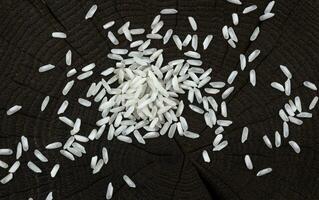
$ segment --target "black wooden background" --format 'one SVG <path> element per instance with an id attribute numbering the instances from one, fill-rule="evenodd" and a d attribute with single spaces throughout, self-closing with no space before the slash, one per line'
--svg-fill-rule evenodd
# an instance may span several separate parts
<path id="1" fill-rule="evenodd" d="M 275 130 L 281 130 L 281 121 L 278 116 L 278 111 L 289 98 L 271 88 L 269 84 L 273 81 L 283 82 L 284 77 L 279 68 L 280 63 L 286 65 L 293 72 L 292 90 L 293 95 L 300 95 L 305 109 L 316 94 L 302 86 L 303 80 L 309 80 L 319 85 L 319 2 L 315 0 L 277 0 L 273 11 L 276 15 L 273 19 L 260 23 L 258 18 L 269 1 L 243 0 L 244 5 L 240 8 L 223 0 L 25 0 L 0 0 L 0 148 L 15 148 L 22 134 L 29 138 L 30 151 L 23 154 L 21 161 L 22 165 L 10 183 L 0 186 L 0 199 L 22 200 L 31 197 L 44 200 L 49 191 L 53 191 L 55 199 L 99 200 L 104 199 L 108 182 L 112 181 L 115 189 L 113 199 L 164 200 L 170 199 L 197 200 L 319 200 L 319 138 L 318 107 L 314 110 L 312 119 L 305 120 L 303 127 L 291 126 L 290 139 L 297 141 L 301 147 L 301 154 L 295 154 L 285 139 L 280 149 L 270 150 L 262 142 L 262 137 L 265 133 L 272 137 Z M 215 35 L 212 44 L 208 50 L 201 52 L 205 68 L 213 67 L 213 80 L 225 80 L 231 71 L 239 68 L 239 53 L 243 52 L 247 55 L 257 48 L 261 50 L 260 56 L 249 68 L 255 68 L 257 73 L 257 85 L 254 89 L 249 83 L 249 69 L 239 74 L 234 84 L 236 88 L 235 92 L 228 100 L 230 118 L 235 122 L 224 134 L 229 143 L 228 147 L 221 152 L 213 153 L 211 144 L 215 134 L 212 130 L 205 127 L 202 117 L 187 110 L 185 116 L 193 130 L 201 133 L 201 137 L 195 141 L 177 136 L 170 140 L 165 137 L 148 141 L 146 145 L 134 143 L 129 145 L 116 140 L 109 142 L 103 138 L 86 146 L 87 154 L 73 162 L 66 159 L 56 151 L 45 151 L 44 145 L 56 141 L 65 141 L 69 134 L 68 128 L 58 120 L 56 112 L 65 98 L 60 92 L 68 80 L 64 74 L 71 68 L 65 65 L 65 54 L 70 48 L 73 53 L 73 65 L 78 69 L 94 61 L 101 69 L 115 65 L 105 57 L 112 46 L 106 38 L 107 32 L 101 27 L 105 23 L 115 19 L 117 28 L 126 21 L 131 21 L 131 26 L 149 28 L 151 22 L 161 9 L 170 7 L 176 8 L 180 12 L 176 15 L 163 17 L 166 29 L 172 28 L 182 37 L 191 32 L 186 16 L 194 16 L 198 23 L 198 34 L 201 41 L 208 34 Z M 99 115 L 95 107 L 87 109 L 77 105 L 77 99 L 97 76 L 78 82 L 67 97 L 70 103 L 66 115 L 72 118 L 80 116 L 85 123 L 81 132 L 85 133 L 92 129 Z M 235 29 L 240 41 L 237 49 L 231 49 L 222 38 L 221 29 L 224 24 L 231 25 L 231 13 L 236 12 L 240 13 L 244 7 L 253 3 L 258 4 L 259 10 L 244 16 L 240 14 L 240 23 Z M 110 153 L 110 162 L 98 175 L 92 175 L 89 166 L 91 156 L 100 155 L 101 148 L 106 145 Z M 50 159 L 49 163 L 41 163 L 36 160 L 32 151 L 37 147 Z M 42 168 L 43 174 L 34 175 L 25 165 L 30 159 Z M 180 55 L 172 41 L 165 47 L 169 60 Z M 84 20 L 85 13 L 95 2 L 99 7 L 93 19 Z M 47 73 L 39 74 L 37 68 L 48 63 L 56 64 L 57 68 Z M 254 171 L 248 171 L 245 167 L 243 159 L 245 154 L 250 154 L 254 164 Z M 121 178 L 123 174 L 128 174 L 136 183 L 137 189 L 130 189 Z M 249 139 L 244 145 L 240 143 L 241 131 L 244 126 L 248 126 L 250 130 Z M 12 116 L 6 116 L 6 110 L 16 104 L 22 105 L 24 109 Z M 258 24 L 261 29 L 260 37 L 254 42 L 249 42 L 249 36 Z M 54 163 L 61 163 L 61 168 L 56 178 L 52 179 L 49 174 Z M 263 177 L 256 177 L 256 171 L 271 166 L 274 172 Z M 45 112 L 40 112 L 40 105 L 45 95 L 50 95 L 51 100 Z M 68 38 L 64 40 L 50 38 L 53 31 L 67 32 Z M 212 159 L 211 163 L 204 163 L 201 155 L 202 149 L 207 149 Z M 14 156 L 0 158 L 9 163 L 14 163 Z M 7 171 L 0 169 L 0 177 L 6 176 Z M 128 46 L 127 42 L 121 37 L 121 45 Z"/>

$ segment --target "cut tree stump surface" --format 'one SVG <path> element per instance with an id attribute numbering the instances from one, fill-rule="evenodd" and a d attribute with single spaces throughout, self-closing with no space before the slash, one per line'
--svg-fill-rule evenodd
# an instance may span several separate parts
<path id="1" fill-rule="evenodd" d="M 306 108 L 314 96 L 319 94 L 302 86 L 302 81 L 309 80 L 319 85 L 319 3 L 315 0 L 277 0 L 273 10 L 275 17 L 264 22 L 258 20 L 268 2 L 259 0 L 243 1 L 244 5 L 240 7 L 221 0 L 160 0 L 2 0 L 0 6 L 0 148 L 15 148 L 22 135 L 28 136 L 31 150 L 22 155 L 20 169 L 16 172 L 12 181 L 5 185 L 0 185 L 0 200 L 44 199 L 51 190 L 56 200 L 104 200 L 108 182 L 112 181 L 114 186 L 114 199 L 129 200 L 305 200 L 319 199 L 319 139 L 318 106 L 313 111 L 313 118 L 304 120 L 303 126 L 291 126 L 290 139 L 295 141 L 301 146 L 301 154 L 296 154 L 285 139 L 281 148 L 270 150 L 263 144 L 262 136 L 266 134 L 273 140 L 275 130 L 282 131 L 282 123 L 277 112 L 290 98 L 270 87 L 272 81 L 282 82 L 286 79 L 279 68 L 280 64 L 286 65 L 293 74 L 292 85 L 292 96 L 299 95 Z M 115 64 L 106 57 L 112 46 L 102 25 L 111 20 L 117 21 L 114 30 L 127 21 L 131 21 L 131 27 L 149 29 L 152 21 L 162 8 L 177 8 L 178 15 L 163 16 L 165 30 L 171 28 L 183 38 L 192 31 L 187 18 L 192 15 L 198 23 L 198 35 L 201 43 L 207 34 L 213 34 L 214 38 L 207 51 L 200 50 L 205 69 L 213 68 L 213 80 L 226 80 L 231 71 L 239 68 L 239 53 L 248 55 L 255 49 L 261 49 L 261 55 L 241 73 L 234 83 L 236 87 L 233 95 L 227 100 L 229 117 L 235 123 L 225 131 L 224 137 L 229 141 L 229 145 L 221 152 L 212 152 L 212 141 L 215 136 L 213 129 L 205 128 L 203 117 L 186 108 L 184 115 L 193 131 L 200 133 L 201 137 L 195 140 L 177 136 L 173 139 L 163 138 L 148 140 L 146 146 L 135 142 L 128 144 L 116 140 L 108 141 L 104 138 L 86 145 L 87 154 L 73 162 L 61 156 L 57 150 L 44 150 L 45 145 L 57 141 L 65 141 L 69 135 L 69 128 L 59 121 L 56 112 L 66 98 L 70 103 L 65 115 L 73 119 L 80 115 L 84 123 L 80 132 L 90 132 L 100 115 L 96 107 L 86 108 L 77 104 L 77 98 L 83 96 L 89 85 L 105 67 L 111 67 Z M 97 68 L 94 75 L 88 79 L 76 82 L 75 86 L 66 97 L 62 96 L 61 91 L 70 78 L 66 78 L 65 73 L 72 68 L 65 65 L 65 54 L 70 49 L 73 54 L 73 66 L 78 69 L 92 62 L 96 62 Z M 254 3 L 259 9 L 246 15 L 240 14 L 239 25 L 234 28 L 240 40 L 237 49 L 232 49 L 222 37 L 221 29 L 225 24 L 232 25 L 231 16 L 233 12 L 241 13 L 243 8 Z M 103 146 L 109 149 L 110 163 L 94 176 L 89 166 L 91 156 L 99 155 Z M 166 57 L 169 61 L 181 55 L 172 40 L 164 47 L 159 43 L 155 43 L 155 47 L 164 48 Z M 34 156 L 32 151 L 37 148 L 49 158 L 49 163 L 40 163 Z M 44 173 L 36 175 L 25 166 L 30 160 L 39 165 Z M 93 18 L 89 20 L 84 19 L 85 14 L 93 4 L 98 4 L 98 9 Z M 255 168 L 251 171 L 247 170 L 244 163 L 244 154 L 250 154 Z M 257 76 L 257 87 L 252 87 L 249 82 L 249 69 L 255 69 Z M 240 141 L 243 126 L 249 126 L 249 140 L 243 145 Z M 6 115 L 7 109 L 16 104 L 23 105 L 22 110 L 11 116 Z M 38 67 L 49 63 L 56 65 L 55 69 L 45 73 L 38 73 Z M 257 170 L 272 166 L 274 172 L 262 177 L 256 177 Z M 137 185 L 136 189 L 129 188 L 121 178 L 126 173 Z M 251 43 L 248 38 L 258 24 L 261 31 L 257 40 Z M 61 169 L 53 180 L 49 172 L 55 163 L 61 163 Z M 47 94 L 52 98 L 45 112 L 40 112 L 41 103 Z M 53 39 L 50 34 L 55 31 L 62 31 L 68 35 L 67 39 Z M 201 154 L 205 148 L 211 157 L 211 163 L 204 163 Z M 13 164 L 15 156 L 0 156 L 1 160 Z M 120 46 L 126 47 L 130 44 L 121 37 Z M 0 177 L 6 176 L 7 171 L 0 168 Z"/>

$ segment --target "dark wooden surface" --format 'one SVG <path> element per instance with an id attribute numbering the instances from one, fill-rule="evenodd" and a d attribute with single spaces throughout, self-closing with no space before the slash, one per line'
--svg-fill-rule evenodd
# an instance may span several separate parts
<path id="1" fill-rule="evenodd" d="M 271 81 L 281 81 L 285 79 L 280 71 L 279 64 L 287 65 L 293 74 L 293 95 L 300 95 L 304 105 L 308 105 L 315 93 L 302 87 L 302 82 L 307 79 L 319 85 L 319 3 L 315 0 L 277 0 L 274 10 L 276 15 L 273 19 L 260 23 L 258 19 L 268 1 L 243 1 L 245 5 L 240 8 L 220 0 L 163 0 L 159 1 L 141 0 L 2 0 L 0 6 L 0 148 L 9 147 L 14 149 L 21 135 L 26 135 L 29 139 L 31 150 L 38 148 L 50 159 L 49 163 L 44 164 L 36 161 L 32 151 L 23 154 L 21 161 L 22 165 L 9 184 L 0 186 L 0 199 L 20 200 L 29 198 L 44 199 L 49 191 L 53 191 L 55 199 L 97 200 L 104 199 L 108 182 L 112 181 L 115 188 L 114 199 L 163 200 L 174 199 L 197 200 L 319 200 L 319 138 L 318 107 L 313 111 L 313 119 L 305 120 L 303 127 L 292 126 L 290 139 L 297 141 L 301 147 L 301 154 L 295 154 L 285 140 L 283 146 L 278 149 L 270 151 L 263 143 L 262 136 L 266 134 L 273 136 L 274 131 L 282 128 L 277 112 L 289 98 L 270 88 Z M 235 123 L 223 134 L 230 144 L 223 152 L 212 153 L 211 142 L 214 136 L 213 130 L 205 128 L 202 117 L 186 110 L 185 115 L 192 129 L 202 134 L 198 140 L 185 139 L 178 136 L 171 141 L 165 137 L 155 140 L 151 140 L 144 146 L 134 143 L 130 145 L 115 140 L 110 142 L 103 139 L 86 146 L 88 153 L 82 158 L 72 162 L 64 158 L 56 151 L 45 151 L 44 145 L 56 141 L 65 141 L 69 134 L 67 127 L 57 119 L 56 111 L 65 98 L 61 96 L 61 91 L 67 81 L 65 74 L 70 68 L 65 66 L 64 57 L 67 50 L 72 49 L 74 67 L 79 68 L 91 62 L 97 63 L 98 71 L 113 65 L 105 56 L 112 46 L 106 38 L 106 32 L 102 28 L 102 24 L 114 19 L 118 28 L 123 22 L 131 21 L 131 26 L 149 28 L 151 22 L 160 10 L 169 7 L 174 7 L 180 12 L 175 16 L 164 16 L 165 29 L 172 28 L 183 37 L 191 31 L 186 16 L 194 16 L 199 25 L 198 36 L 202 39 L 208 34 L 213 34 L 214 38 L 209 50 L 202 53 L 205 68 L 212 67 L 214 80 L 225 80 L 231 71 L 238 68 L 239 54 L 245 51 L 247 55 L 258 47 L 262 52 L 258 59 L 247 68 L 255 68 L 257 73 L 257 87 L 253 88 L 249 84 L 248 70 L 239 74 L 239 78 L 235 81 L 236 90 L 228 101 L 230 117 Z M 86 109 L 77 105 L 77 98 L 88 88 L 88 84 L 98 76 L 94 76 L 87 80 L 78 82 L 67 97 L 70 103 L 66 116 L 74 117 L 81 116 L 84 122 L 83 129 L 84 133 L 92 129 L 99 115 L 95 108 Z M 231 49 L 222 38 L 221 31 L 222 25 L 231 24 L 231 12 L 238 12 L 251 3 L 256 3 L 259 7 L 258 11 L 240 17 L 240 24 L 235 28 L 240 42 L 237 49 Z M 110 150 L 110 162 L 98 175 L 92 175 L 89 168 L 90 158 L 100 152 L 105 144 Z M 44 173 L 35 176 L 25 165 L 31 159 L 43 169 Z M 14 116 L 6 116 L 6 110 L 14 104 L 23 104 L 23 109 Z M 85 14 L 93 3 L 98 4 L 98 10 L 92 20 L 84 20 Z M 247 125 L 250 129 L 248 142 L 244 145 L 240 144 L 241 128 Z M 129 189 L 120 177 L 127 173 L 136 183 L 137 189 Z M 251 154 L 255 169 L 248 172 L 243 161 L 244 154 Z M 48 63 L 56 64 L 57 68 L 47 73 L 39 74 L 38 67 Z M 248 39 L 257 24 L 261 27 L 261 32 L 258 40 L 252 43 Z M 69 37 L 65 40 L 53 39 L 50 36 L 52 31 L 65 31 Z M 255 177 L 256 171 L 266 167 L 272 167 L 274 171 L 265 177 Z M 49 172 L 55 163 L 61 163 L 61 169 L 55 179 L 50 178 Z M 176 50 L 172 41 L 165 47 L 169 59 L 176 57 Z M 45 112 L 40 112 L 40 105 L 45 95 L 50 95 L 51 101 Z M 213 161 L 208 164 L 203 162 L 201 155 L 202 149 L 207 149 Z M 9 163 L 15 162 L 13 156 L 0 158 Z M 0 170 L 0 178 L 6 174 L 5 170 Z M 129 45 L 121 38 L 123 46 Z"/>

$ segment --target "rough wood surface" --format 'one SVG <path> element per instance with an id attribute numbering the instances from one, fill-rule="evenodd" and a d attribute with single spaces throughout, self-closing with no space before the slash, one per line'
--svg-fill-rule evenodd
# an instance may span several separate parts
<path id="1" fill-rule="evenodd" d="M 32 149 L 38 148 L 46 154 L 50 160 L 48 164 L 36 162 L 31 151 L 23 155 L 20 168 L 9 184 L 0 186 L 0 199 L 20 200 L 29 198 L 44 199 L 49 191 L 53 191 L 55 199 L 97 200 L 104 199 L 108 181 L 112 181 L 115 188 L 114 199 L 165 200 L 169 199 L 216 200 L 312 200 L 319 199 L 319 138 L 318 107 L 314 110 L 312 119 L 305 121 L 302 127 L 291 127 L 291 139 L 297 141 L 301 147 L 301 154 L 295 154 L 286 141 L 281 148 L 271 151 L 264 146 L 262 139 L 263 134 L 272 134 L 277 129 L 281 130 L 281 125 L 278 115 L 278 110 L 289 98 L 283 96 L 270 87 L 271 81 L 281 81 L 283 77 L 278 64 L 286 64 L 293 73 L 293 94 L 302 96 L 302 102 L 308 105 L 315 94 L 301 86 L 304 80 L 310 80 L 319 85 L 319 3 L 315 0 L 277 0 L 274 10 L 276 17 L 263 23 L 257 21 L 268 1 L 253 0 L 245 2 L 241 9 L 222 0 L 94 0 L 1 0 L 0 8 L 0 148 L 14 148 L 22 134 L 28 137 Z M 193 130 L 202 133 L 198 141 L 177 137 L 171 141 L 165 137 L 155 140 L 151 140 L 144 146 L 135 143 L 129 145 L 116 141 L 109 142 L 105 140 L 91 143 L 87 147 L 87 154 L 74 162 L 67 160 L 55 151 L 46 151 L 43 146 L 54 141 L 64 141 L 68 136 L 68 130 L 57 118 L 56 111 L 65 98 L 61 96 L 61 91 L 67 81 L 65 74 L 69 68 L 65 66 L 64 55 L 70 48 L 73 52 L 73 64 L 78 68 L 93 61 L 99 66 L 113 66 L 105 56 L 112 46 L 106 39 L 107 32 L 101 26 L 111 20 L 115 20 L 118 28 L 123 22 L 130 21 L 133 27 L 144 27 L 149 30 L 151 21 L 160 10 L 168 7 L 175 7 L 179 12 L 176 16 L 163 17 L 167 28 L 171 27 L 183 37 L 191 31 L 186 16 L 194 16 L 199 25 L 198 36 L 203 39 L 207 34 L 213 34 L 214 38 L 209 50 L 202 52 L 205 68 L 212 67 L 215 80 L 225 80 L 230 72 L 239 66 L 238 54 L 242 52 L 250 53 L 258 47 L 262 52 L 257 60 L 248 68 L 255 68 L 257 73 L 257 87 L 252 88 L 249 83 L 248 71 L 239 74 L 239 79 L 235 81 L 236 89 L 228 101 L 230 117 L 235 122 L 224 135 L 230 143 L 226 150 L 218 153 L 212 153 L 211 142 L 214 136 L 213 130 L 205 127 L 202 117 L 186 110 L 185 116 Z M 91 130 L 99 116 L 95 108 L 86 109 L 76 104 L 79 93 L 87 89 L 90 80 L 94 80 L 94 76 L 87 80 L 76 83 L 76 87 L 66 98 L 71 102 L 66 114 L 71 117 L 82 116 L 85 123 L 83 132 Z M 237 49 L 231 49 L 222 38 L 221 31 L 222 25 L 231 24 L 231 12 L 241 12 L 244 7 L 254 3 L 260 8 L 255 12 L 240 17 L 240 22 L 236 29 L 240 42 Z M 104 144 L 110 149 L 110 162 L 98 175 L 92 175 L 89 166 L 91 156 L 99 153 Z M 32 159 L 43 169 L 44 173 L 36 175 L 26 168 L 26 163 Z M 249 141 L 245 144 L 240 144 L 241 128 L 248 125 L 250 129 Z M 246 170 L 243 159 L 246 153 L 251 154 L 255 167 L 253 171 Z M 23 104 L 23 109 L 15 115 L 9 117 L 5 113 L 8 108 L 16 104 Z M 121 178 L 123 174 L 128 174 L 136 183 L 137 189 L 129 189 Z M 85 21 L 84 16 L 94 2 L 99 6 L 93 19 Z M 39 74 L 38 67 L 48 63 L 56 64 L 57 68 L 47 73 Z M 255 177 L 257 170 L 270 166 L 274 169 L 273 173 L 263 177 Z M 61 163 L 61 170 L 55 179 L 50 179 L 49 172 L 55 163 Z M 52 31 L 65 31 L 69 37 L 65 40 L 51 39 Z M 259 38 L 254 42 L 249 41 L 249 37 L 257 24 L 262 29 Z M 51 101 L 45 112 L 40 112 L 41 102 L 46 95 L 50 95 Z M 166 47 L 170 60 L 176 56 L 174 43 L 170 42 Z M 209 164 L 203 162 L 201 155 L 203 148 L 208 150 L 212 160 Z M 13 157 L 0 159 L 10 163 L 14 162 Z M 0 178 L 6 174 L 5 170 L 0 170 Z M 128 45 L 122 37 L 122 46 Z"/>

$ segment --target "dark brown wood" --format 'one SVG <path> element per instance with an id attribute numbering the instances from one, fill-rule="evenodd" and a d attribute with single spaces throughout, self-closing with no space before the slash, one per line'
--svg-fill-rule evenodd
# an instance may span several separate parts
<path id="1" fill-rule="evenodd" d="M 300 95 L 305 106 L 309 104 L 313 96 L 318 94 L 302 87 L 302 82 L 307 79 L 319 85 L 319 5 L 317 0 L 277 0 L 274 8 L 275 18 L 259 23 L 258 18 L 268 1 L 251 0 L 239 8 L 222 0 L 164 0 L 160 1 L 140 0 L 2 0 L 0 7 L 0 148 L 14 148 L 22 135 L 26 135 L 29 139 L 31 150 L 23 155 L 20 168 L 8 185 L 0 185 L 0 199 L 18 200 L 27 198 L 44 199 L 50 190 L 54 192 L 54 199 L 98 200 L 104 199 L 108 182 L 112 180 L 114 187 L 114 199 L 141 200 L 166 200 L 170 199 L 197 200 L 312 200 L 319 199 L 319 138 L 318 107 L 314 110 L 312 119 L 306 120 L 302 127 L 292 126 L 290 138 L 297 141 L 301 147 L 301 154 L 295 154 L 285 140 L 283 146 L 278 149 L 271 151 L 264 146 L 262 139 L 263 134 L 272 135 L 276 129 L 282 130 L 277 110 L 289 99 L 270 88 L 270 82 L 284 80 L 279 68 L 280 64 L 287 65 L 293 74 L 292 86 L 294 95 Z M 249 71 L 241 72 L 235 82 L 236 90 L 228 101 L 230 116 L 235 123 L 224 134 L 230 145 L 223 152 L 213 153 L 211 144 L 215 134 L 211 129 L 207 128 L 201 116 L 193 113 L 186 109 L 185 114 L 191 128 L 202 135 L 198 140 L 192 140 L 179 137 L 170 140 L 164 137 L 156 140 L 151 140 L 143 146 L 135 142 L 131 145 L 115 141 L 108 142 L 104 138 L 86 146 L 88 153 L 82 158 L 72 162 L 64 158 L 56 151 L 45 151 L 44 146 L 50 142 L 63 141 L 68 137 L 68 128 L 57 119 L 56 111 L 64 100 L 60 92 L 68 80 L 64 75 L 70 68 L 64 64 L 65 54 L 70 48 L 73 53 L 73 65 L 79 69 L 84 65 L 94 62 L 99 66 L 96 73 L 115 64 L 106 57 L 112 45 L 106 38 L 107 33 L 101 26 L 111 20 L 117 21 L 115 28 L 127 21 L 131 21 L 131 27 L 143 27 L 149 30 L 151 22 L 161 9 L 171 7 L 178 9 L 179 13 L 174 16 L 164 16 L 165 30 L 173 27 L 175 32 L 183 36 L 191 32 L 186 16 L 194 16 L 199 26 L 198 35 L 201 40 L 208 34 L 215 35 L 212 44 L 207 51 L 200 50 L 206 68 L 213 67 L 213 79 L 218 80 L 225 80 L 231 71 L 239 68 L 239 53 L 243 52 L 247 55 L 257 48 L 262 52 L 256 61 L 248 66 L 249 69 L 255 68 L 257 73 L 257 87 L 252 88 L 249 83 Z M 71 102 L 66 114 L 71 117 L 81 116 L 84 122 L 83 131 L 88 132 L 94 125 L 99 116 L 95 108 L 86 109 L 76 104 L 77 99 L 97 75 L 77 83 L 75 87 L 66 98 Z M 236 29 L 240 42 L 238 48 L 232 50 L 222 38 L 221 31 L 222 25 L 231 24 L 231 12 L 241 12 L 244 7 L 254 3 L 258 5 L 258 10 L 244 16 L 240 14 L 240 22 Z M 110 162 L 98 175 L 92 175 L 89 166 L 91 156 L 98 154 L 105 145 L 109 148 Z M 45 164 L 36 161 L 32 152 L 36 147 L 43 151 L 50 161 Z M 43 169 L 44 173 L 35 176 L 25 165 L 31 159 Z M 14 116 L 6 116 L 6 110 L 14 104 L 23 104 L 23 109 Z M 254 171 L 248 171 L 245 167 L 243 159 L 245 154 L 251 154 L 254 164 Z M 248 125 L 250 130 L 248 143 L 240 144 L 241 128 Z M 98 4 L 98 10 L 93 19 L 85 20 L 84 16 L 93 3 Z M 176 51 L 172 41 L 165 47 L 169 60 L 181 54 Z M 38 67 L 48 63 L 55 64 L 58 68 L 47 73 L 39 74 Z M 122 174 L 127 174 L 136 182 L 137 188 L 133 189 L 127 187 L 122 179 Z M 262 29 L 259 38 L 254 42 L 249 42 L 249 37 L 257 24 Z M 61 170 L 55 179 L 50 178 L 49 172 L 55 163 L 61 163 Z M 273 168 L 274 172 L 264 177 L 255 177 L 258 170 L 269 166 Z M 40 105 L 45 95 L 50 95 L 51 101 L 45 112 L 40 112 Z M 64 40 L 50 38 L 53 31 L 67 32 L 68 38 Z M 203 162 L 201 155 L 203 148 L 211 155 L 212 163 L 208 164 Z M 13 157 L 0 157 L 0 159 L 10 163 L 15 162 Z M 120 38 L 122 47 L 129 46 L 124 38 Z M 0 178 L 7 173 L 0 169 Z M 159 43 L 154 45 L 162 48 Z"/>

